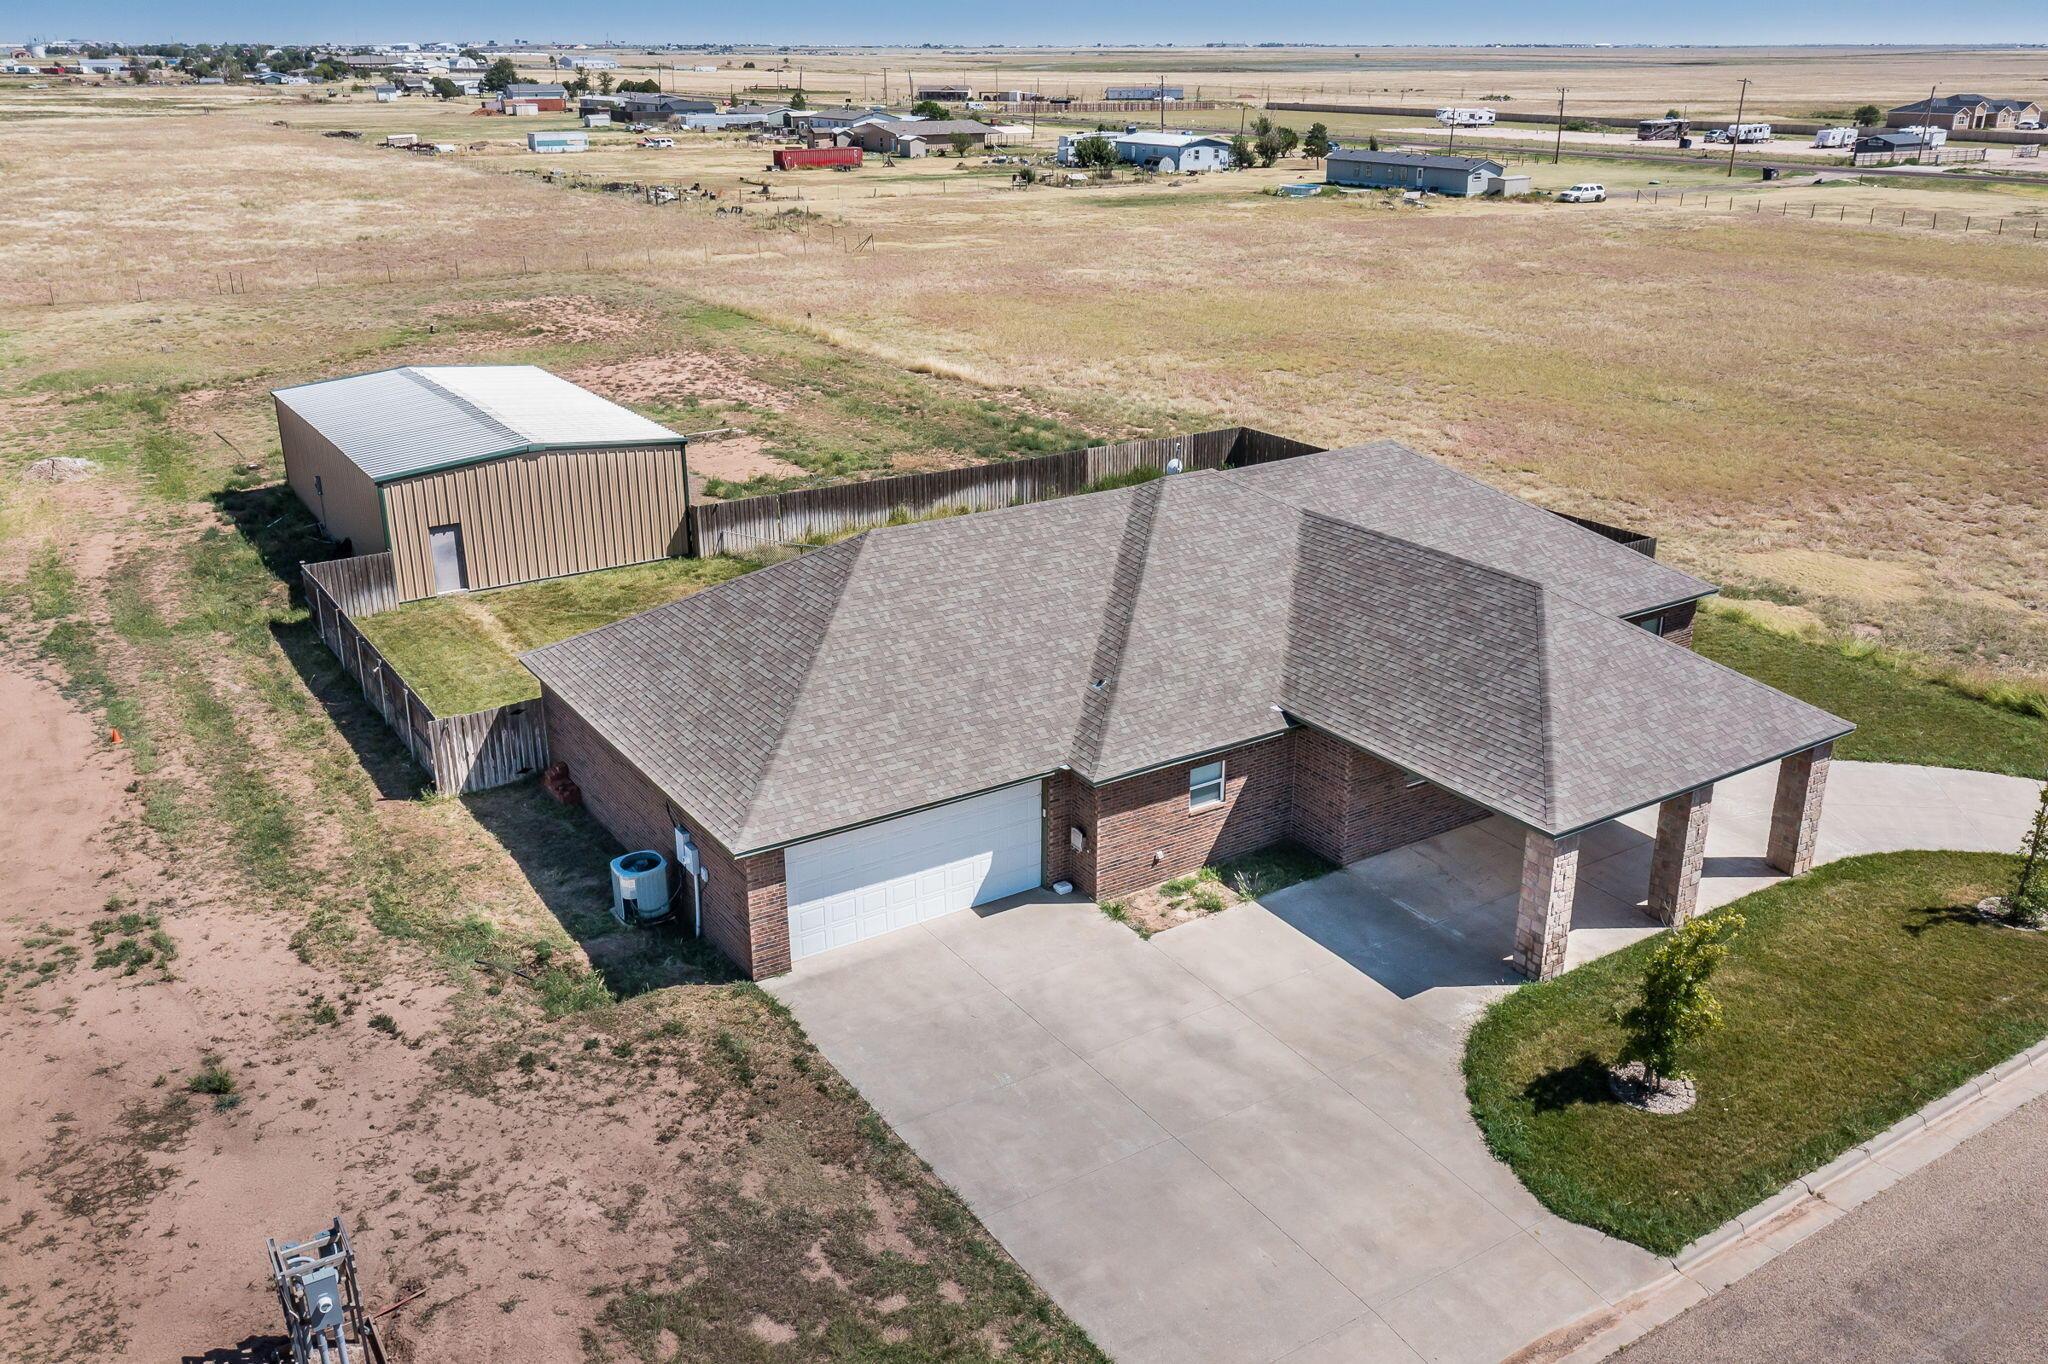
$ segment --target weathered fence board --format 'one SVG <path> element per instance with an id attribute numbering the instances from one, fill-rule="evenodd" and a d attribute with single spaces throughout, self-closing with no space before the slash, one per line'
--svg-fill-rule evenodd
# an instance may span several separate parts
<path id="1" fill-rule="evenodd" d="M 320 637 L 361 689 L 366 699 L 443 794 L 464 794 L 516 782 L 541 770 L 547 763 L 546 737 L 539 702 L 532 701 L 449 717 L 438 717 L 362 632 L 330 583 L 359 601 L 378 601 L 379 570 L 348 571 L 357 559 L 302 564 L 302 580 L 308 608 Z M 365 609 L 364 614 L 396 604 L 387 555 L 363 556 L 383 560 L 381 590 L 391 598 L 386 607 Z"/>
<path id="2" fill-rule="evenodd" d="M 1141 467 L 1163 468 L 1177 458 L 1185 469 L 1217 469 L 1316 452 L 1323 448 L 1239 426 L 1181 436 L 1131 441 L 957 469 L 905 475 L 694 506 L 690 510 L 690 552 L 697 557 L 757 550 L 766 545 L 795 543 L 814 536 L 834 536 L 882 525 L 899 516 L 915 518 L 950 511 L 980 511 L 1070 495 L 1101 479 L 1129 473 Z"/>
<path id="3" fill-rule="evenodd" d="M 302 574 L 318 582 L 336 606 L 351 616 L 365 616 L 394 608 L 399 604 L 391 554 L 385 552 L 302 564 Z"/>

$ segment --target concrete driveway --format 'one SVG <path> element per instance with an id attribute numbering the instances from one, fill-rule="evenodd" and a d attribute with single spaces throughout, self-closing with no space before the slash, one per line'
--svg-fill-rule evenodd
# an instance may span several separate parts
<path id="1" fill-rule="evenodd" d="M 1663 1273 L 1654 1256 L 1549 1215 L 1485 1149 L 1467 1109 L 1458 1065 L 1463 1031 L 1482 1008 L 1519 980 L 1508 966 L 1521 845 L 1513 826 L 1491 819 L 1142 941 L 1086 902 L 1037 892 L 823 955 L 771 984 L 825 1053 L 1063 1307 L 1120 1361 L 1491 1361 Z M 2026 818 L 2033 784 L 1979 774 L 1840 763 L 1832 771 L 1820 856 L 1907 846 L 2012 847 Z M 1654 810 L 1587 835 L 1570 953 L 1583 961 L 1655 930 L 1641 914 Z M 1703 900 L 1720 904 L 1772 879 L 1761 860 L 1772 781 L 1769 770 L 1721 784 L 1712 817 Z"/>

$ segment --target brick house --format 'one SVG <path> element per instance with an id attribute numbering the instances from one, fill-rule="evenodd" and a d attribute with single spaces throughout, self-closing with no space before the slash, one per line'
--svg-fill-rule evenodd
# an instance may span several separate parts
<path id="1" fill-rule="evenodd" d="M 1888 110 L 1886 120 L 1889 127 L 1936 126 L 1954 131 L 1989 130 L 2009 130 L 2025 127 L 2039 128 L 2042 117 L 2042 106 L 2032 101 L 1965 93 L 1920 100 Z"/>
<path id="2" fill-rule="evenodd" d="M 1782 763 L 1771 856 L 1792 871 L 1809 863 L 1829 749 L 1848 724 L 1690 651 L 1692 613 L 1712 586 L 1390 441 L 969 516 L 871 531 L 524 657 L 541 683 L 552 756 L 567 764 L 591 812 L 628 847 L 694 846 L 704 868 L 695 909 L 706 937 L 756 978 L 866 937 L 1050 883 L 1108 900 L 1285 839 L 1344 864 L 1498 813 L 1527 831 L 1518 963 L 1535 977 L 1561 969 L 1580 835 L 1619 814 L 1661 806 L 1651 902 L 1668 923 L 1691 914 L 1713 782 L 1766 763 Z"/>

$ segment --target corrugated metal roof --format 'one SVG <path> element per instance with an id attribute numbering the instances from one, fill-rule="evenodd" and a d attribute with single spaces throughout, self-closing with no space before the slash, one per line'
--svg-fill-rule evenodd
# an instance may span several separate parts
<path id="1" fill-rule="evenodd" d="M 1184 132 L 1177 133 L 1152 131 L 1124 134 L 1115 137 L 1116 143 L 1179 148 L 1200 143 L 1214 143 L 1227 146 L 1230 140 L 1222 135 Z"/>
<path id="2" fill-rule="evenodd" d="M 1484 169 L 1497 176 L 1506 169 L 1502 163 L 1488 159 L 1421 153 L 1385 152 L 1351 148 L 1342 148 L 1331 152 L 1327 159 L 1332 162 L 1349 161 L 1378 165 L 1472 171 Z"/>
<path id="3" fill-rule="evenodd" d="M 442 467 L 538 447 L 653 444 L 680 441 L 679 434 L 536 366 L 405 367 L 276 390 L 272 396 L 318 431 L 370 477 L 379 482 Z"/>

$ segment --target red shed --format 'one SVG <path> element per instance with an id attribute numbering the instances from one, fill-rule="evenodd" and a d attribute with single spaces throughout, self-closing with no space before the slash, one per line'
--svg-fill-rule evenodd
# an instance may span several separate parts
<path id="1" fill-rule="evenodd" d="M 863 154 L 862 149 L 857 147 L 798 148 L 786 147 L 774 150 L 774 166 L 779 170 L 845 166 L 861 166 Z"/>

